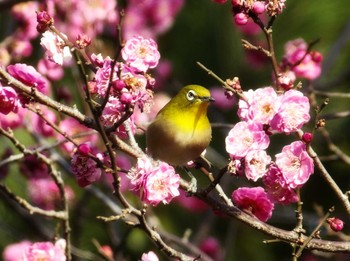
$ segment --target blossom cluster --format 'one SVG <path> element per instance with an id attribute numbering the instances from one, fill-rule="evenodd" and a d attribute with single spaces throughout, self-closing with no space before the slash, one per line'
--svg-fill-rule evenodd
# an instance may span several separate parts
<path id="1" fill-rule="evenodd" d="M 128 178 L 130 179 L 130 187 L 132 191 L 139 194 L 142 201 L 148 204 L 155 206 L 162 202 L 163 204 L 167 204 L 175 197 L 179 196 L 179 190 L 180 178 L 179 174 L 175 174 L 175 169 L 171 166 L 164 162 L 159 161 L 155 162 L 146 156 L 142 156 L 144 157 L 138 158 L 136 166 L 131 169 L 128 174 Z"/>
<path id="2" fill-rule="evenodd" d="M 248 180 L 256 181 L 262 178 L 266 188 L 266 192 L 261 189 L 251 188 L 239 189 L 232 194 L 233 199 L 239 207 L 252 209 L 252 213 L 260 213 L 255 215 L 261 220 L 265 221 L 271 216 L 272 206 L 274 202 L 285 204 L 297 201 L 297 197 L 294 190 L 305 184 L 313 172 L 314 166 L 312 158 L 308 155 L 306 144 L 302 141 L 295 141 L 290 144 L 283 147 L 281 152 L 275 155 L 275 161 L 268 154 L 266 150 L 269 146 L 270 142 L 270 135 L 280 133 L 288 135 L 301 129 L 310 119 L 309 111 L 310 107 L 308 98 L 304 96 L 302 92 L 292 89 L 287 91 L 282 94 L 278 94 L 272 87 L 267 87 L 243 92 L 245 100 L 240 99 L 239 104 L 238 115 L 241 120 L 230 130 L 226 139 L 226 150 L 230 155 L 232 161 L 231 166 L 231 171 L 238 175 L 245 174 Z M 264 208 L 266 212 L 262 215 L 261 208 Z M 270 203 L 262 203 L 268 200 Z"/>
<path id="3" fill-rule="evenodd" d="M 33 243 L 27 240 L 16 243 L 9 245 L 4 249 L 3 256 L 3 261 L 16 261 L 20 260 L 25 261 L 37 260 L 58 261 L 65 261 L 66 259 L 65 253 L 66 241 L 63 239 L 58 239 L 54 244 L 51 242 L 37 242 Z"/>

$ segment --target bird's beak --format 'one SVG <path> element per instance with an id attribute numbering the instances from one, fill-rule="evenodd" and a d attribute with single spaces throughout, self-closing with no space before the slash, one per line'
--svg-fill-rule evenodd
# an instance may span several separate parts
<path id="1" fill-rule="evenodd" d="M 215 102 L 215 99 L 214 98 L 209 96 L 204 96 L 206 97 L 200 97 L 200 100 L 208 102 Z"/>

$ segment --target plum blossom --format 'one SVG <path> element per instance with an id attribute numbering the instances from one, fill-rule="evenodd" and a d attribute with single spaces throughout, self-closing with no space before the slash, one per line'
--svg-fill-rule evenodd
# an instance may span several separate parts
<path id="1" fill-rule="evenodd" d="M 265 150 L 253 150 L 248 152 L 245 158 L 245 165 L 244 163 L 245 169 L 245 173 L 247 178 L 252 180 L 255 181 L 264 176 L 268 170 L 268 165 L 269 165 L 271 161 L 271 157 L 267 154 Z"/>
<path id="2" fill-rule="evenodd" d="M 14 261 L 23 260 L 20 258 L 22 258 L 26 251 L 31 245 L 32 244 L 30 241 L 26 240 L 20 242 L 8 245 L 5 248 L 2 255 L 4 261 Z"/>
<path id="3" fill-rule="evenodd" d="M 159 259 L 156 254 L 152 251 L 147 252 L 149 253 L 144 253 L 141 258 L 140 261 L 159 261 Z"/>
<path id="4" fill-rule="evenodd" d="M 44 120 L 38 115 L 35 113 L 31 113 L 30 115 L 31 127 L 34 133 L 37 133 L 42 135 L 45 137 L 52 137 L 56 133 L 54 129 Z M 40 112 L 44 115 L 46 120 L 51 123 L 55 124 L 56 120 L 56 115 L 53 111 L 48 109 L 47 107 L 41 106 L 40 107 Z"/>
<path id="5" fill-rule="evenodd" d="M 29 197 L 34 204 L 39 207 L 46 210 L 54 210 L 56 206 L 58 206 L 62 199 L 59 189 L 55 182 L 51 179 L 47 178 L 43 178 L 35 179 L 36 178 L 28 180 L 28 191 Z M 70 187 L 66 186 L 64 187 L 68 202 L 74 198 L 74 192 Z M 42 192 L 45 191 L 45 193 Z"/>
<path id="6" fill-rule="evenodd" d="M 67 63 L 71 61 L 72 55 L 69 47 L 65 45 L 65 43 L 59 36 L 54 33 L 50 31 L 45 31 L 42 35 L 42 37 L 40 41 L 41 46 L 45 49 L 45 53 L 48 59 L 53 62 L 57 64 L 62 65 Z M 67 38 L 67 36 L 62 33 L 63 36 Z"/>
<path id="7" fill-rule="evenodd" d="M 309 115 L 310 106 L 308 98 L 299 91 L 291 89 L 291 90 L 285 92 L 281 98 L 281 105 L 276 113 L 270 123 L 271 128 L 279 132 L 283 132 L 287 134 L 294 132 L 302 128 L 302 126 L 310 120 L 310 113 Z"/>
<path id="8" fill-rule="evenodd" d="M 311 175 L 314 171 L 314 164 L 312 158 L 308 154 L 306 150 L 306 145 L 301 141 L 296 141 L 288 145 L 283 147 L 282 152 L 276 155 L 276 164 L 280 170 L 283 177 L 286 182 L 287 186 L 291 188 L 298 188 L 305 184 Z"/>
<path id="9" fill-rule="evenodd" d="M 308 51 L 308 45 L 303 39 L 299 38 L 292 41 L 287 42 L 285 45 L 285 54 L 282 61 L 280 65 L 281 71 L 291 70 L 295 73 L 296 77 L 299 77 L 311 80 L 313 80 L 319 77 L 321 73 L 322 54 L 316 51 Z"/>
<path id="10" fill-rule="evenodd" d="M 167 204 L 175 197 L 179 196 L 179 190 L 180 176 L 175 173 L 175 169 L 171 166 L 164 162 L 156 162 L 152 163 L 151 159 L 146 156 L 138 159 L 136 166 L 130 170 L 128 174 L 128 178 L 130 179 L 131 186 L 131 190 L 140 194 L 141 200 L 148 204 L 155 206 L 162 202 L 163 204 Z"/>
<path id="11" fill-rule="evenodd" d="M 127 40 L 121 52 L 123 58 L 129 65 L 131 67 L 141 72 L 145 72 L 150 68 L 156 67 L 160 58 L 160 54 L 158 51 L 158 47 L 155 41 L 151 39 L 145 39 L 140 36 L 135 36 L 128 40 Z"/>
<path id="12" fill-rule="evenodd" d="M 277 112 L 281 105 L 281 102 L 278 95 L 272 87 L 264 87 L 266 88 L 261 88 L 254 90 L 249 90 L 248 92 L 244 92 L 244 94 L 247 99 L 247 101 L 240 99 L 239 104 L 239 108 L 238 113 L 239 117 L 243 120 L 249 120 L 253 121 L 257 123 L 265 124 L 269 124 L 270 122 Z"/>
<path id="13" fill-rule="evenodd" d="M 85 187 L 100 179 L 102 173 L 102 169 L 98 167 L 96 162 L 87 154 L 91 154 L 98 157 L 97 153 L 93 153 L 91 146 L 87 144 L 81 144 L 78 148 L 74 153 L 71 160 L 71 165 L 73 174 L 75 175 L 78 183 L 80 187 Z"/>
<path id="14" fill-rule="evenodd" d="M 49 89 L 48 88 L 48 83 L 46 79 L 39 73 L 38 73 L 34 67 L 29 65 L 18 63 L 16 64 L 7 66 L 7 70 L 9 74 L 10 74 L 15 78 L 20 81 L 24 84 L 35 88 L 39 91 L 45 94 L 48 94 Z"/>
<path id="15" fill-rule="evenodd" d="M 230 131 L 227 136 L 225 140 L 226 146 L 226 150 L 230 155 L 232 159 L 240 159 L 246 156 L 249 151 L 254 150 L 263 150 L 267 148 L 269 144 L 269 138 L 263 129 L 263 125 L 250 122 L 243 121 L 236 124 Z"/>
<path id="16" fill-rule="evenodd" d="M 344 222 L 341 219 L 334 217 L 330 218 L 329 219 L 328 217 L 327 222 L 332 230 L 336 232 L 338 232 L 342 230 L 343 230 L 344 226 Z"/>
<path id="17" fill-rule="evenodd" d="M 1 83 L 0 86 L 0 113 L 7 115 L 8 114 L 11 112 L 17 113 L 19 105 L 19 100 L 16 91 L 11 87 L 5 86 L 1 86 Z"/>
<path id="18" fill-rule="evenodd" d="M 181 9 L 184 3 L 184 0 L 170 0 L 166 1 L 152 0 L 145 1 L 134 0 L 130 0 L 128 3 L 123 24 L 123 31 L 127 40 L 136 34 L 155 39 L 159 34 L 163 33 L 171 27 L 173 23 L 174 19 L 177 14 Z"/>
<path id="19" fill-rule="evenodd" d="M 263 178 L 264 185 L 268 195 L 271 200 L 276 203 L 285 204 L 293 203 L 298 201 L 298 197 L 293 189 L 289 187 L 280 170 L 277 165 L 273 163 L 274 164 L 271 164 L 268 172 Z"/>
<path id="20" fill-rule="evenodd" d="M 24 254 L 20 260 L 27 261 L 39 260 L 56 261 L 65 261 L 66 259 L 65 253 L 66 241 L 63 239 L 59 239 L 54 244 L 50 242 L 40 242 L 34 243 L 26 249 L 25 253 Z"/>
<path id="21" fill-rule="evenodd" d="M 232 200 L 239 208 L 250 212 L 260 220 L 265 222 L 272 216 L 272 212 L 274 208 L 274 204 L 270 200 L 267 194 L 262 187 L 257 187 L 251 188 L 245 187 L 241 187 L 232 192 Z"/>
<path id="22" fill-rule="evenodd" d="M 199 246 L 200 249 L 214 260 L 222 260 L 222 252 L 221 245 L 218 239 L 217 239 L 213 237 L 208 237 L 202 242 L 201 243 Z"/>

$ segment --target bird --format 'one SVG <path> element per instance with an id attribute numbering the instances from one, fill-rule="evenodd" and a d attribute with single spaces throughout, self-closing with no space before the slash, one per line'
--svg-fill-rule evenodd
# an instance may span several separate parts
<path id="1" fill-rule="evenodd" d="M 153 159 L 163 161 L 174 166 L 186 166 L 186 163 L 197 159 L 208 146 L 211 140 L 212 132 L 210 123 L 207 114 L 207 109 L 210 103 L 216 101 L 211 96 L 209 90 L 199 85 L 187 85 L 180 90 L 158 113 L 153 121 L 148 127 L 146 133 L 146 140 L 147 152 Z"/>

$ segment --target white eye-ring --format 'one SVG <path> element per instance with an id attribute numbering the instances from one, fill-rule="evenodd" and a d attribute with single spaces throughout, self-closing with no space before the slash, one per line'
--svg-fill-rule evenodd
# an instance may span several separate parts
<path id="1" fill-rule="evenodd" d="M 193 101 L 197 96 L 196 92 L 192 90 L 189 90 L 186 95 L 186 97 L 189 101 Z"/>

